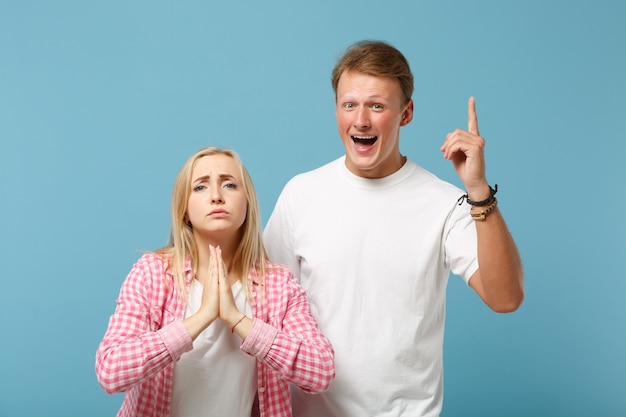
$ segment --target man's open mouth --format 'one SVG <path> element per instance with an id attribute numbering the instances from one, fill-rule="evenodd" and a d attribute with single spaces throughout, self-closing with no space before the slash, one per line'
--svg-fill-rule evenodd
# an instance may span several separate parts
<path id="1" fill-rule="evenodd" d="M 355 144 L 358 144 L 370 146 L 374 144 L 377 141 L 378 137 L 376 136 L 351 136 L 352 139 Z"/>

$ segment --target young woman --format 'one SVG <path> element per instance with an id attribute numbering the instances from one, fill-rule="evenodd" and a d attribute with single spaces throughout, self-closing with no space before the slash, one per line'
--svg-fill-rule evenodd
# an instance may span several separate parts
<path id="1" fill-rule="evenodd" d="M 289 382 L 310 394 L 325 391 L 335 376 L 333 351 L 329 341 L 319 330 L 310 310 L 306 295 L 289 270 L 268 260 L 262 240 L 258 202 L 251 178 L 236 152 L 209 147 L 200 150 L 189 158 L 177 176 L 172 196 L 170 241 L 167 247 L 143 255 L 133 267 L 122 286 L 114 313 L 96 355 L 96 374 L 101 385 L 107 393 L 127 392 L 118 416 L 201 416 L 238 417 L 251 415 L 270 416 L 291 416 Z"/>

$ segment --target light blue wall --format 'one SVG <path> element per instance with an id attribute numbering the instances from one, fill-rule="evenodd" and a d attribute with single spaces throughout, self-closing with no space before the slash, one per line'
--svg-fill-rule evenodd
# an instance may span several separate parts
<path id="1" fill-rule="evenodd" d="M 141 249 L 153 249 L 166 243 L 170 192 L 174 176 L 187 156 L 206 144 L 233 148 L 241 154 L 258 187 L 264 222 L 287 178 L 339 156 L 343 150 L 336 133 L 330 72 L 337 55 L 351 42 L 367 37 L 388 40 L 407 54 L 416 78 L 415 119 L 402 133 L 402 152 L 440 176 L 461 185 L 438 149 L 448 131 L 466 126 L 466 99 L 475 94 L 481 131 L 487 142 L 488 179 L 500 185 L 499 202 L 522 254 L 526 270 L 527 301 L 514 315 L 492 314 L 456 276 L 449 284 L 444 416 L 626 416 L 623 376 L 626 372 L 626 281 L 617 265 L 626 255 L 624 160 L 626 153 L 626 3 L 619 1 L 362 1 L 317 0 L 308 2 L 0 1 L 0 259 L 3 288 L 0 294 L 0 416 L 113 416 L 123 397 L 106 395 L 95 381 L 94 356 L 121 284 Z"/>

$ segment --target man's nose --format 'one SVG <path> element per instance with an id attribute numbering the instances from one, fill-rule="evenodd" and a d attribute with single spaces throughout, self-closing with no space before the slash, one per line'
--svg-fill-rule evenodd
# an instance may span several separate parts
<path id="1" fill-rule="evenodd" d="M 354 127 L 358 129 L 365 129 L 370 127 L 370 125 L 369 110 L 365 107 L 361 107 L 357 110 L 356 117 L 354 123 Z"/>

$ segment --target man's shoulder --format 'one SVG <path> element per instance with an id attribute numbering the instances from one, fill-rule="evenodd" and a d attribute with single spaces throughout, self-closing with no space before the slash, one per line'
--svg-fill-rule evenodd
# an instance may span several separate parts
<path id="1" fill-rule="evenodd" d="M 459 187 L 444 179 L 443 179 L 433 172 L 410 160 L 407 162 L 409 165 L 410 173 L 408 176 L 408 180 L 420 185 L 426 190 L 433 193 L 447 195 L 460 193 L 462 191 Z"/>
<path id="2" fill-rule="evenodd" d="M 337 170 L 344 159 L 344 157 L 340 157 L 316 168 L 296 174 L 287 183 L 286 187 L 297 185 L 299 188 L 302 184 L 311 182 L 316 183 L 325 177 L 333 177 L 336 173 Z"/>

